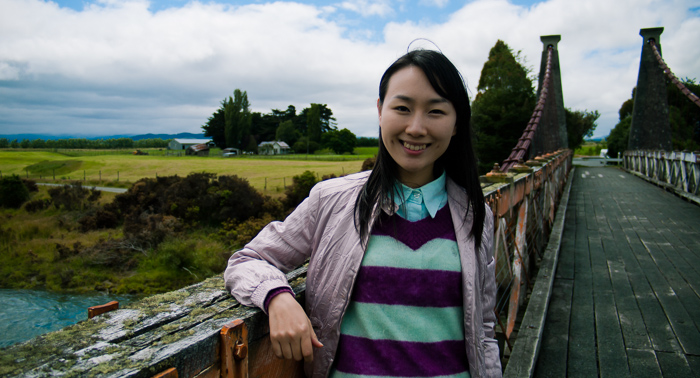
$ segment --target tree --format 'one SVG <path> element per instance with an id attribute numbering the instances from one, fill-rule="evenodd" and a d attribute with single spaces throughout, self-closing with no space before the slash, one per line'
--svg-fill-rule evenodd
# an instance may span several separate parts
<path id="1" fill-rule="evenodd" d="M 674 150 L 679 151 L 687 150 L 692 151 L 696 151 L 700 149 L 700 107 L 689 100 L 687 96 L 680 91 L 677 86 L 669 82 L 667 86 L 669 109 L 670 124 L 672 132 L 672 140 Z M 700 87 L 694 79 L 685 78 L 682 82 L 693 94 L 700 95 Z"/>
<path id="2" fill-rule="evenodd" d="M 536 97 L 532 81 L 528 76 L 529 70 L 524 67 L 519 51 L 515 56 L 511 49 L 499 39 L 489 53 L 489 58 L 483 67 L 477 88 L 478 92 L 472 104 L 472 119 L 475 136 L 475 146 L 479 162 L 479 170 L 482 174 L 487 172 L 493 167 L 494 163 L 500 163 L 507 158 L 523 132 L 529 120 L 536 103 Z"/>
<path id="3" fill-rule="evenodd" d="M 211 138 L 212 140 L 217 146 L 222 148 L 226 146 L 225 127 L 226 127 L 225 116 L 225 112 L 224 108 L 228 100 L 225 99 L 221 101 L 221 107 L 210 117 L 205 125 L 202 125 L 202 129 L 204 130 L 204 135 Z"/>
<path id="4" fill-rule="evenodd" d="M 332 110 L 325 104 L 318 104 L 312 103 L 310 107 L 303 109 L 299 117 L 305 120 L 305 126 L 299 129 L 300 133 L 309 137 L 311 141 L 314 141 L 320 143 L 322 134 L 337 129 L 334 116 L 332 118 Z M 299 125 L 296 122 L 295 125 Z"/>
<path id="5" fill-rule="evenodd" d="M 13 208 L 20 208 L 22 204 L 29 199 L 29 191 L 21 179 L 18 175 L 9 175 L 11 176 L 6 176 L 0 179 L 0 207 Z"/>
<path id="6" fill-rule="evenodd" d="M 250 104 L 247 97 L 247 92 L 236 89 L 234 92 L 234 98 L 230 97 L 224 106 L 225 126 L 225 133 L 226 147 L 233 147 L 242 149 L 248 145 L 252 121 L 252 116 L 250 110 Z"/>
<path id="7" fill-rule="evenodd" d="M 611 131 L 611 132 L 607 138 L 608 156 L 616 158 L 623 153 L 627 149 L 629 137 L 629 133 L 632 119 L 632 115 L 627 115 L 624 119 L 620 120 L 616 126 Z"/>
<path id="8" fill-rule="evenodd" d="M 352 153 L 357 143 L 357 137 L 348 129 L 344 128 L 344 129 L 338 131 L 336 130 L 325 133 L 322 138 L 324 147 L 332 149 L 336 154 Z"/>
<path id="9" fill-rule="evenodd" d="M 307 117 L 307 136 L 310 141 L 321 142 L 322 127 L 321 126 L 321 116 L 320 109 L 316 104 L 312 104 L 308 112 L 306 113 Z"/>
<path id="10" fill-rule="evenodd" d="M 577 110 L 573 112 L 571 109 L 565 108 L 566 122 L 568 138 L 568 145 L 570 149 L 575 150 L 583 144 L 585 137 L 591 137 L 597 125 L 596 120 L 600 117 L 600 113 L 597 111 L 590 112 L 586 110 L 582 111 Z"/>
<path id="11" fill-rule="evenodd" d="M 284 141 L 287 145 L 292 146 L 295 144 L 299 137 L 299 133 L 295 128 L 293 123 L 290 119 L 281 123 L 277 129 L 276 134 L 276 140 L 280 141 Z"/>

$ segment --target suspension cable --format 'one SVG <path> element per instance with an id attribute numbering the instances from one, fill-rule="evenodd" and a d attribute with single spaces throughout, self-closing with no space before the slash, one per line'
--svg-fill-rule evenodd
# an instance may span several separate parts
<path id="1" fill-rule="evenodd" d="M 700 98 L 689 90 L 673 73 L 667 65 L 660 54 L 658 50 L 654 39 L 650 39 L 649 42 L 652 47 L 655 56 L 660 66 L 665 73 L 668 77 L 687 98 L 692 102 L 699 106 L 700 106 Z"/>
<path id="2" fill-rule="evenodd" d="M 506 172 L 515 164 L 524 159 L 526 153 L 530 146 L 536 130 L 540 122 L 543 111 L 544 105 L 547 99 L 550 77 L 553 47 L 549 45 L 548 51 L 545 75 L 539 98 L 535 108 L 524 132 L 511 152 L 510 156 L 504 161 L 500 171 Z"/>

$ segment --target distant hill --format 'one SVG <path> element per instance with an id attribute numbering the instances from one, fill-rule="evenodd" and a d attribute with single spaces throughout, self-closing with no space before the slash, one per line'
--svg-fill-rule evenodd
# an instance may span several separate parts
<path id="1" fill-rule="evenodd" d="M 86 139 L 90 140 L 109 139 L 129 138 L 133 140 L 152 139 L 164 139 L 164 140 L 177 138 L 184 139 L 210 139 L 201 134 L 189 133 L 167 134 L 152 134 L 133 135 L 116 135 L 91 137 L 71 135 L 60 135 L 38 134 L 18 134 L 4 135 L 0 134 L 0 138 L 5 138 L 11 141 L 16 140 L 21 141 L 25 139 L 32 140 L 39 139 L 46 140 L 69 139 Z"/>

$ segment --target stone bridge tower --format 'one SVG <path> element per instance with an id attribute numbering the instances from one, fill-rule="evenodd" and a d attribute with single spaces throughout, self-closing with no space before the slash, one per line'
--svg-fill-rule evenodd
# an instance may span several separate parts
<path id="1" fill-rule="evenodd" d="M 664 29 L 663 27 L 641 29 L 640 34 L 644 40 L 641 56 L 637 85 L 634 98 L 633 112 L 628 144 L 628 150 L 659 150 L 672 151 L 672 145 L 671 128 L 670 128 L 666 78 L 654 54 L 650 40 L 654 40 L 659 53 L 661 54 L 660 36 Z"/>
<path id="2" fill-rule="evenodd" d="M 541 94 L 547 66 L 548 50 L 549 46 L 552 46 L 552 60 L 550 70 L 550 78 L 547 90 L 547 98 L 542 111 L 541 119 L 530 148 L 529 157 L 532 158 L 541 154 L 555 151 L 564 148 L 568 148 L 568 135 L 567 131 L 562 88 L 560 65 L 558 54 L 558 43 L 561 39 L 561 35 L 551 35 L 549 36 L 541 36 L 543 47 L 537 97 Z"/>

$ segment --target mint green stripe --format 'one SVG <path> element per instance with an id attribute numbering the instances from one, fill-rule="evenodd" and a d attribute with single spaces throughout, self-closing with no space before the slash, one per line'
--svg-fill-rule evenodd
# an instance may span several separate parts
<path id="1" fill-rule="evenodd" d="M 340 332 L 347 335 L 373 339 L 387 339 L 401 341 L 424 342 L 435 342 L 449 340 L 460 340 L 464 338 L 463 331 L 463 318 L 462 307 L 447 307 L 443 308 L 429 307 L 421 307 L 352 302 L 349 307 L 343 319 Z"/>
<path id="2" fill-rule="evenodd" d="M 337 371 L 335 369 L 331 371 L 330 378 L 391 378 L 386 376 L 374 376 L 364 375 L 350 374 Z M 429 378 L 469 378 L 472 376 L 467 372 L 457 374 L 453 375 L 444 375 L 432 377 Z"/>
<path id="3" fill-rule="evenodd" d="M 458 247 L 455 241 L 444 239 L 435 239 L 430 241 L 415 251 L 390 236 L 375 235 L 371 237 L 362 264 L 366 266 L 381 266 L 412 269 L 426 269 L 452 271 L 461 271 Z"/>

